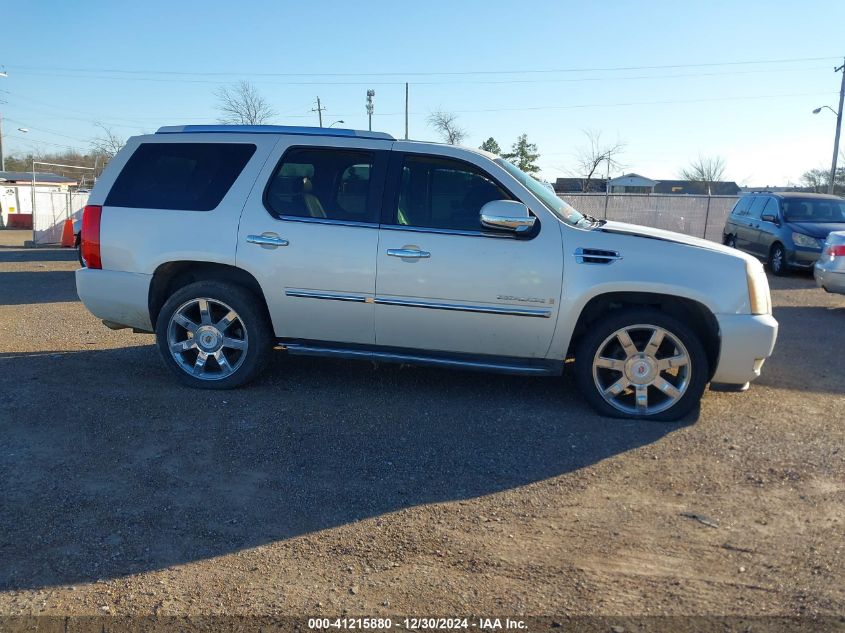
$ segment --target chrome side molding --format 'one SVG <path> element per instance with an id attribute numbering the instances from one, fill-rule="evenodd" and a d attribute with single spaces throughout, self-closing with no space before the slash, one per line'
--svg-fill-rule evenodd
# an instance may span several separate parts
<path id="1" fill-rule="evenodd" d="M 285 295 L 291 297 L 308 298 L 328 300 L 355 302 L 368 302 L 368 297 L 365 295 L 351 294 L 345 293 L 325 292 L 321 292 L 304 289 L 290 288 L 285 288 Z M 372 298 L 369 298 L 370 302 L 372 302 Z"/>
<path id="2" fill-rule="evenodd" d="M 552 311 L 548 309 L 476 304 L 462 304 L 435 302 L 399 298 L 372 296 L 362 294 L 329 292 L 295 288 L 285 288 L 285 295 L 291 297 L 366 303 L 440 310 L 529 317 L 550 318 Z"/>
<path id="3" fill-rule="evenodd" d="M 549 318 L 552 312 L 547 309 L 521 308 L 516 307 L 472 304 L 456 304 L 394 298 L 378 297 L 374 298 L 377 304 L 445 310 L 518 316 Z"/>

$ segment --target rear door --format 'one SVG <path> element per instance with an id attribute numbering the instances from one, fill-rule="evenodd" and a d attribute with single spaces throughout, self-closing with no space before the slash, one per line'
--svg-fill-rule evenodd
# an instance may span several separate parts
<path id="1" fill-rule="evenodd" d="M 366 344 L 373 344 L 375 339 L 373 306 L 379 214 L 389 149 L 393 141 L 354 138 L 286 136 L 282 138 L 265 166 L 244 208 L 238 232 L 237 265 L 252 273 L 262 286 L 277 336 L 290 339 Z"/>
<path id="2" fill-rule="evenodd" d="M 466 354 L 482 354 L 507 357 L 544 358 L 548 351 L 556 322 L 562 282 L 561 234 L 556 221 L 538 222 L 538 229 L 528 239 L 482 229 L 479 214 L 482 205 L 492 200 L 517 198 L 480 164 L 448 157 L 393 151 L 378 249 L 375 317 L 378 346 Z"/>
<path id="3" fill-rule="evenodd" d="M 754 252 L 757 247 L 756 243 L 759 235 L 759 226 L 761 211 L 767 199 L 767 196 L 754 196 L 748 208 L 747 212 L 739 217 L 737 223 L 737 247 L 749 253 Z"/>

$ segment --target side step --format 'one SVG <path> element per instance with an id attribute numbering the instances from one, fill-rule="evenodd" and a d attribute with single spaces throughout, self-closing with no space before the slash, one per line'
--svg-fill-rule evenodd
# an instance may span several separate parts
<path id="1" fill-rule="evenodd" d="M 521 375 L 558 375 L 562 373 L 563 362 L 542 360 L 491 359 L 493 360 L 482 359 L 430 356 L 417 353 L 334 347 L 327 347 L 309 344 L 280 342 L 280 346 L 292 355 L 326 357 L 429 366 L 435 366 L 466 370 Z"/>

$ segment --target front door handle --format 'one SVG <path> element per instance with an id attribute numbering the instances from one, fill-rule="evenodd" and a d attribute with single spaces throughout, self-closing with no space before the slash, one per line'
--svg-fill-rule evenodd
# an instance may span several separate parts
<path id="1" fill-rule="evenodd" d="M 405 259 L 419 259 L 430 258 L 431 256 L 430 252 L 414 249 L 399 248 L 401 249 L 387 249 L 387 255 L 390 256 L 399 257 Z"/>
<path id="2" fill-rule="evenodd" d="M 286 240 L 274 234 L 265 233 L 261 235 L 247 235 L 246 242 L 259 245 L 265 248 L 275 248 L 281 246 L 288 246 L 289 244 L 288 240 Z"/>

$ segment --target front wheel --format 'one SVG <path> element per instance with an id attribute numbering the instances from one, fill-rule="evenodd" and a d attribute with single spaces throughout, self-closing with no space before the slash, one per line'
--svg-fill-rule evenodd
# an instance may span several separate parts
<path id="1" fill-rule="evenodd" d="M 159 351 L 165 363 L 184 384 L 192 387 L 210 389 L 226 389 L 240 386 L 256 377 L 266 363 L 272 347 L 272 330 L 258 297 L 242 287 L 221 282 L 203 281 L 188 285 L 176 291 L 163 306 L 156 322 L 156 338 Z"/>
<path id="2" fill-rule="evenodd" d="M 770 251 L 769 262 L 769 267 L 772 273 L 777 276 L 784 276 L 788 273 L 788 269 L 786 261 L 786 253 L 782 245 L 778 244 L 775 244 Z"/>
<path id="3" fill-rule="evenodd" d="M 724 245 L 725 245 L 732 248 L 736 248 L 736 237 L 733 235 L 727 235 L 724 239 Z"/>
<path id="4" fill-rule="evenodd" d="M 613 313 L 590 325 L 589 329 L 576 348 L 575 375 L 577 385 L 588 401 L 598 412 L 606 416 L 671 421 L 684 417 L 701 399 L 709 374 L 707 357 L 699 337 L 679 320 L 656 309 L 640 308 Z"/>

